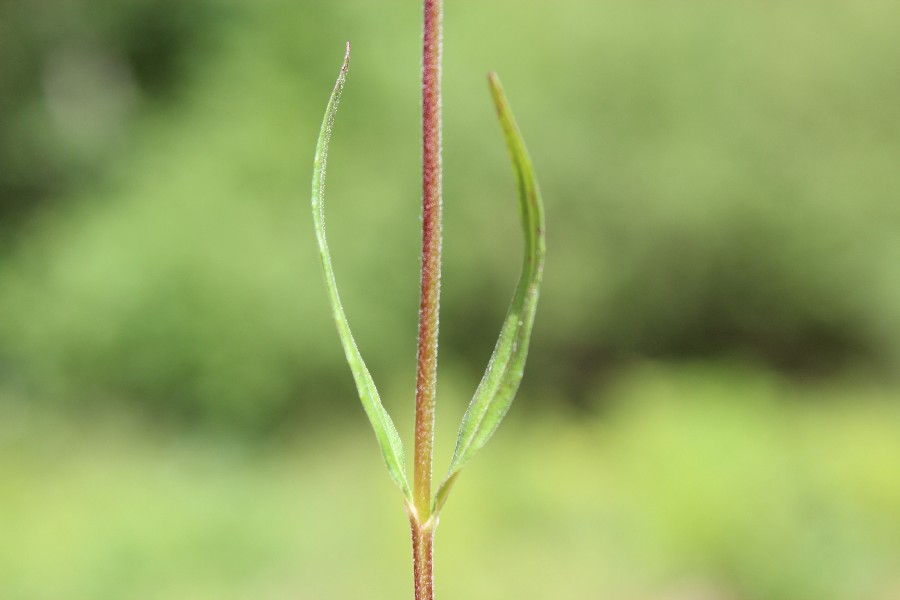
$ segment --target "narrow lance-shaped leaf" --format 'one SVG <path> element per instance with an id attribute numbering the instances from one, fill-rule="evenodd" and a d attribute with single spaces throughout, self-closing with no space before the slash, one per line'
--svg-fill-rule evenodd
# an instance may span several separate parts
<path id="1" fill-rule="evenodd" d="M 347 43 L 347 50 L 341 70 L 328 104 L 317 143 L 312 184 L 312 200 L 313 216 L 321 262 L 330 302 L 332 315 L 364 409 L 372 425 L 384 459 L 391 477 L 401 489 L 408 502 L 412 501 L 411 493 L 405 474 L 405 459 L 402 441 L 389 415 L 383 406 L 371 376 L 364 363 L 351 332 L 338 292 L 325 234 L 324 200 L 327 154 L 335 117 L 349 66 L 350 47 Z"/>
<path id="2" fill-rule="evenodd" d="M 544 262 L 545 246 L 543 205 L 531 161 L 497 76 L 491 72 L 489 82 L 496 109 L 513 165 L 517 183 L 525 246 L 523 269 L 510 307 L 485 374 L 463 418 L 454 454 L 447 477 L 438 489 L 435 499 L 435 513 L 440 510 L 459 472 L 478 450 L 482 448 L 494 433 L 508 410 L 521 381 L 538 299 Z"/>

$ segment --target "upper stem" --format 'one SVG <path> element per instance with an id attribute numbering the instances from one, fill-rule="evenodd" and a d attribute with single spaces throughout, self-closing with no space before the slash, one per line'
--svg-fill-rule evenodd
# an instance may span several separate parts
<path id="1" fill-rule="evenodd" d="M 424 0 L 424 29 L 422 83 L 423 133 L 423 239 L 421 289 L 418 336 L 414 485 L 413 498 L 418 519 L 423 523 L 431 516 L 432 475 L 439 307 L 441 256 L 441 213 L 442 209 L 441 186 L 442 165 L 441 82 L 442 0 Z"/>

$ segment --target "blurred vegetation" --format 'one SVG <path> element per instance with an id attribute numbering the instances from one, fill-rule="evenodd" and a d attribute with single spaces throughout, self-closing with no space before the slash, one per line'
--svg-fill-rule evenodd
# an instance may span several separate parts
<path id="1" fill-rule="evenodd" d="M 867 385 L 813 390 L 739 369 L 641 367 L 618 378 L 610 397 L 611 413 L 605 420 L 574 420 L 555 410 L 543 409 L 538 420 L 517 413 L 461 480 L 444 513 L 436 544 L 438 593 L 445 598 L 555 600 L 559 598 L 629 598 L 639 600 L 890 600 L 897 597 L 900 556 L 900 413 L 896 395 Z M 60 422 L 47 414 L 4 412 L 0 428 L 0 596 L 12 600 L 163 600 L 381 599 L 410 597 L 408 534 L 399 496 L 383 470 L 364 421 L 261 447 L 218 437 L 183 437 L 150 432 L 139 422 L 117 419 Z M 446 461 L 453 437 L 441 436 Z"/>
<path id="2" fill-rule="evenodd" d="M 64 199 L 70 189 L 95 178 L 115 152 L 121 148 L 142 102 L 162 99 L 178 87 L 186 60 L 203 45 L 205 0 L 191 2 L 134 0 L 69 1 L 58 3 L 11 0 L 0 4 L 0 109 L 4 117 L 0 122 L 0 240 L 6 240 L 28 217 L 48 203 Z"/>
<path id="3" fill-rule="evenodd" d="M 3 5 L 3 43 L 23 58 L 4 62 L 0 100 L 9 109 L 0 136 L 4 230 L 14 233 L 0 264 L 0 377 L 31 399 L 83 405 L 128 402 L 167 419 L 260 431 L 353 403 L 350 382 L 328 319 L 313 250 L 307 193 L 314 134 L 346 38 L 357 49 L 332 154 L 329 215 L 338 274 L 351 320 L 377 378 L 406 401 L 412 391 L 418 247 L 418 6 L 352 3 L 226 2 L 132 2 Z M 808 377 L 861 369 L 879 377 L 894 377 L 900 353 L 900 99 L 899 7 L 894 1 L 821 4 L 799 0 L 777 5 L 649 2 L 628 4 L 569 0 L 509 13 L 509 3 L 448 6 L 446 50 L 446 257 L 442 357 L 448 369 L 477 381 L 513 287 L 519 248 L 512 181 L 481 76 L 492 67 L 501 71 L 535 158 L 548 203 L 550 257 L 527 390 L 582 405 L 612 371 L 638 358 L 730 357 Z M 55 208 L 35 213 L 39 196 Z"/>
<path id="4" fill-rule="evenodd" d="M 510 423 L 459 486 L 437 539 L 439 588 L 450 598 L 596 598 L 746 600 L 894 600 L 900 589 L 900 434 L 900 5 L 895 0 L 754 2 L 561 0 L 528 5 L 504 0 L 485 3 L 447 2 L 445 51 L 445 247 L 438 443 L 447 457 L 459 417 L 487 361 L 518 273 L 520 245 L 513 180 L 482 75 L 499 71 L 531 150 L 547 204 L 549 261 L 526 377 Z M 355 53 L 329 162 L 329 235 L 343 300 L 363 354 L 402 433 L 411 430 L 419 256 L 419 4 L 269 0 L 0 1 L 0 598 L 7 600 L 393 598 L 408 593 L 406 523 L 367 430 L 326 306 L 309 215 L 309 183 L 316 132 L 348 38 Z M 350 559 L 360 578 L 343 576 Z"/>

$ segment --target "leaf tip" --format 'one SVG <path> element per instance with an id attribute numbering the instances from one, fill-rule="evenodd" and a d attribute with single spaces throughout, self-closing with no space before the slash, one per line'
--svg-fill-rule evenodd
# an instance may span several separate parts
<path id="1" fill-rule="evenodd" d="M 507 103 L 504 91 L 498 75 L 495 71 L 488 72 L 488 82 L 492 97 L 498 114 L 502 114 L 506 108 Z"/>
<path id="2" fill-rule="evenodd" d="M 351 50 L 351 44 L 347 40 L 346 45 L 345 55 L 341 71 L 342 75 L 346 75 L 349 67 L 350 58 Z"/>

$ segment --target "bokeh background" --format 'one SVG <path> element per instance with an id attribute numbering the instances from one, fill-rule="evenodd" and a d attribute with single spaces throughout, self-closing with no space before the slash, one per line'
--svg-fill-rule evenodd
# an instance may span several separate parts
<path id="1" fill-rule="evenodd" d="M 507 423 L 461 479 L 443 515 L 436 548 L 438 594 L 446 599 L 898 600 L 900 586 L 900 3 L 890 0 L 464 2 L 447 0 L 445 39 L 445 252 L 436 470 L 446 468 L 460 417 L 487 360 L 517 277 L 521 248 L 513 180 L 485 84 L 488 70 L 500 72 L 533 156 L 547 204 L 549 258 L 527 375 Z M 355 50 L 329 161 L 329 234 L 344 302 L 362 351 L 402 433 L 412 432 L 418 267 L 420 6 L 415 2 L 240 0 L 7 0 L 0 3 L 0 597 L 4 600 L 260 600 L 412 597 L 407 522 L 360 408 L 327 309 L 308 210 L 314 139 L 348 39 Z"/>

